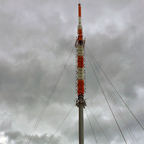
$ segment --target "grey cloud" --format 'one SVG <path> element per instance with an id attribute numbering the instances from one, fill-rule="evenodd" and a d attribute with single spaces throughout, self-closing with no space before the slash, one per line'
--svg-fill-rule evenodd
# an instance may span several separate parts
<path id="1" fill-rule="evenodd" d="M 29 136 L 30 135 L 23 134 L 18 131 L 8 131 L 10 132 L 5 132 L 4 136 L 8 138 L 8 140 L 9 144 L 10 144 L 14 142 L 16 143 L 14 144 L 24 144 Z M 51 136 L 47 136 L 47 134 L 44 134 L 40 136 L 36 135 L 33 136 L 31 142 L 33 144 L 37 144 L 42 143 L 47 144 L 50 139 L 52 136 L 51 134 Z M 59 137 L 55 137 L 51 143 L 54 144 L 59 143 L 60 140 Z"/>
<path id="2" fill-rule="evenodd" d="M 0 126 L 0 131 L 6 131 L 11 129 L 12 127 L 12 120 L 11 119 L 9 120 L 4 119 L 1 123 Z"/>
<path id="3" fill-rule="evenodd" d="M 12 2 L 5 0 L 0 7 L 0 61 L 0 99 L 1 111 L 0 116 L 3 116 L 3 112 L 7 111 L 7 121 L 1 118 L 1 132 L 5 132 L 5 136 L 9 139 L 9 143 L 21 144 L 25 141 L 37 118 L 45 102 L 51 94 L 56 82 L 74 44 L 77 31 L 77 2 L 71 1 L 51 1 L 53 0 L 45 1 L 19 1 L 15 0 Z M 98 61 L 100 65 L 122 96 L 128 105 L 143 125 L 143 103 L 142 105 L 143 98 L 140 97 L 137 91 L 141 88 L 143 89 L 144 82 L 143 75 L 143 10 L 142 6 L 143 2 L 128 0 L 119 1 L 111 0 L 103 1 L 82 1 L 82 20 L 84 32 L 84 37 L 86 37 L 86 44 Z M 34 136 L 32 143 L 45 143 L 58 126 L 72 105 L 75 104 L 74 99 L 78 97 L 75 93 L 75 62 L 73 53 L 54 94 L 40 123 Z M 103 129 L 106 131 L 111 142 L 116 143 L 123 143 L 123 142 L 106 104 L 87 58 L 86 56 L 87 93 L 85 95 L 88 106 L 92 108 L 95 116 L 97 116 Z M 66 121 L 52 142 L 53 144 L 67 142 L 74 143 L 78 142 L 77 119 L 76 117 L 77 109 L 75 109 Z M 143 136 L 140 128 L 117 96 L 113 89 L 110 87 L 111 93 L 114 97 L 127 120 L 139 143 L 142 143 Z M 85 120 L 85 141 L 88 143 L 93 143 L 94 139 L 87 120 Z M 106 141 L 95 125 L 95 122 L 92 120 L 95 132 L 100 142 L 105 143 Z M 132 143 L 122 122 L 119 117 L 118 120 L 127 139 Z M 101 83 L 105 83 L 105 79 L 101 79 Z M 115 109 L 114 104 L 110 101 L 111 105 Z M 114 110 L 115 114 L 119 116 L 116 110 Z M 99 70 L 95 71 L 99 75 Z"/>
<path id="4" fill-rule="evenodd" d="M 6 131 L 5 136 L 10 138 L 9 139 L 11 142 L 11 140 L 15 140 L 19 138 L 21 135 L 21 133 L 17 131 L 15 132 L 7 132 Z"/>

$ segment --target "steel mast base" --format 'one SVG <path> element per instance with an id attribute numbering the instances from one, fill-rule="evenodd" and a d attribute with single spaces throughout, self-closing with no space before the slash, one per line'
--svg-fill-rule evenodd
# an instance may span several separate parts
<path id="1" fill-rule="evenodd" d="M 85 108 L 86 104 L 85 100 L 83 95 L 79 96 L 76 102 L 76 106 L 79 107 L 79 144 L 84 144 L 84 125 L 83 112 L 83 108 Z"/>

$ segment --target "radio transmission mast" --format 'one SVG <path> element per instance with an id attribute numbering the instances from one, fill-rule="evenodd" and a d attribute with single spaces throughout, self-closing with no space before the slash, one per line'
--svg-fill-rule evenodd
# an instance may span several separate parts
<path id="1" fill-rule="evenodd" d="M 83 113 L 83 109 L 86 105 L 85 98 L 84 100 L 85 86 L 85 39 L 83 39 L 82 27 L 81 20 L 81 5 L 79 2 L 78 7 L 78 38 L 77 36 L 75 44 L 76 50 L 76 90 L 78 97 L 77 102 L 76 100 L 76 105 L 79 109 L 79 144 L 84 144 L 84 126 Z"/>

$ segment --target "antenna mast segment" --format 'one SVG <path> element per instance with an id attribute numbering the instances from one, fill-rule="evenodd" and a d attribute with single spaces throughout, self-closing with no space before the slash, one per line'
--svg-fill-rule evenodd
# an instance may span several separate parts
<path id="1" fill-rule="evenodd" d="M 78 36 L 75 43 L 76 51 L 76 91 L 78 95 L 78 98 L 76 102 L 76 105 L 79 109 L 79 144 L 84 144 L 84 126 L 83 113 L 83 109 L 86 105 L 85 98 L 84 100 L 85 84 L 85 39 L 83 39 L 82 27 L 81 20 L 81 5 L 79 2 L 78 7 Z"/>

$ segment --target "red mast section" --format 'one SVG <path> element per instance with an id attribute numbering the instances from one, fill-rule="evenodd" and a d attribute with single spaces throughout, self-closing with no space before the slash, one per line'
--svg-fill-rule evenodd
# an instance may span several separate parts
<path id="1" fill-rule="evenodd" d="M 77 85 L 77 91 L 78 97 L 81 96 L 83 97 L 84 95 L 85 90 L 84 71 L 84 52 L 85 40 L 83 38 L 82 28 L 81 19 L 81 5 L 79 2 L 78 7 L 78 38 L 76 40 L 75 46 L 77 49 L 77 54 L 76 52 L 77 56 L 77 83 L 76 81 Z"/>

